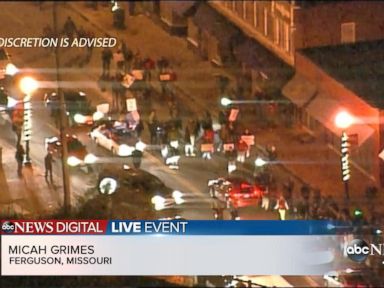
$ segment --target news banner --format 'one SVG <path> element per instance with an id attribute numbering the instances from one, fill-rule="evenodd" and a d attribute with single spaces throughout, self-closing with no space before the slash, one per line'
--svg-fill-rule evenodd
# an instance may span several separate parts
<path id="1" fill-rule="evenodd" d="M 41 221 L 11 220 L 1 222 L 1 275 L 255 275 L 271 275 L 275 274 L 292 275 L 322 275 L 336 267 L 336 254 L 339 244 L 335 223 L 327 221 L 216 221 L 195 220 L 191 221 L 177 220 L 138 221 L 122 220 L 49 220 Z"/>

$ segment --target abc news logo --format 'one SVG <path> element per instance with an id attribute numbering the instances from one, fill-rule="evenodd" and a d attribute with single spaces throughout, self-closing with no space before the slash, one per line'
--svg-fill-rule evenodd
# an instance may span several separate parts
<path id="1" fill-rule="evenodd" d="M 344 255 L 346 255 L 352 260 L 356 262 L 363 262 L 371 255 L 379 255 L 383 256 L 384 254 L 384 244 L 369 244 L 363 240 L 359 239 L 353 239 L 349 245 L 345 246 L 344 251 Z"/>
<path id="2" fill-rule="evenodd" d="M 14 223 L 9 221 L 4 221 L 6 222 L 3 222 L 1 227 L 1 231 L 5 233 L 13 233 L 15 230 L 15 225 Z"/>

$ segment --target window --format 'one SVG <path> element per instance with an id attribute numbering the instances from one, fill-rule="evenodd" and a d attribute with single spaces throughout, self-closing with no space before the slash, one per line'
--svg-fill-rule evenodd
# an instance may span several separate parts
<path id="1" fill-rule="evenodd" d="M 244 1 L 244 2 L 246 6 L 246 11 L 245 9 L 246 15 L 245 13 L 245 18 L 247 22 L 248 23 L 253 26 L 254 26 L 254 9 L 253 11 L 254 2 L 250 1 Z"/>
<path id="2" fill-rule="evenodd" d="M 258 20 L 257 17 L 257 3 L 255 0 L 253 3 L 253 23 L 256 28 L 258 26 L 257 21 Z"/>
<path id="3" fill-rule="evenodd" d="M 268 33 L 268 13 L 267 8 L 264 8 L 263 12 L 264 16 L 264 33 L 267 37 Z"/>
<path id="4" fill-rule="evenodd" d="M 290 52 L 290 35 L 291 37 L 290 32 L 289 25 L 288 23 L 284 23 L 284 49 L 288 52 Z"/>
<path id="5" fill-rule="evenodd" d="M 355 23 L 353 22 L 349 22 L 351 23 L 342 23 L 341 26 L 341 43 L 354 43 L 355 41 Z"/>
<path id="6" fill-rule="evenodd" d="M 235 3 L 235 12 L 239 17 L 243 18 L 243 8 L 244 8 L 243 3 L 244 1 L 237 0 L 239 1 L 234 1 Z"/>
<path id="7" fill-rule="evenodd" d="M 275 44 L 279 45 L 280 41 L 280 21 L 279 19 L 275 19 L 274 28 L 275 28 L 274 39 Z"/>

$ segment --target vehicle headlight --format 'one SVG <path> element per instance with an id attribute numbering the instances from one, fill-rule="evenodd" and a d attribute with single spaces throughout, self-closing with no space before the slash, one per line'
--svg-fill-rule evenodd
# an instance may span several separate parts
<path id="1" fill-rule="evenodd" d="M 104 178 L 99 182 L 99 184 L 98 189 L 101 194 L 111 195 L 112 194 L 116 191 L 118 184 L 117 186 L 117 182 L 114 178 L 108 177 Z"/>
<path id="2" fill-rule="evenodd" d="M 6 65 L 5 74 L 11 76 L 13 76 L 19 72 L 19 70 L 14 64 L 10 63 Z"/>
<path id="3" fill-rule="evenodd" d="M 67 163 L 68 165 L 72 167 L 74 167 L 79 165 L 83 162 L 81 160 L 74 156 L 70 156 L 69 158 L 68 156 Z"/>
<path id="4" fill-rule="evenodd" d="M 165 208 L 165 199 L 161 196 L 157 195 L 153 197 L 152 197 L 151 201 L 154 206 L 155 206 L 155 210 L 161 210 Z"/>
<path id="5" fill-rule="evenodd" d="M 74 120 L 76 123 L 83 124 L 86 122 L 86 117 L 80 114 L 75 114 L 74 116 Z"/>
<path id="6" fill-rule="evenodd" d="M 180 191 L 176 190 L 174 192 L 173 190 L 172 196 L 174 200 L 177 205 L 181 204 L 185 202 L 183 198 L 182 199 L 183 195 Z"/>
<path id="7" fill-rule="evenodd" d="M 101 111 L 96 111 L 93 115 L 93 119 L 94 121 L 98 121 L 102 119 L 104 117 L 104 113 L 100 112 Z"/>
<path id="8" fill-rule="evenodd" d="M 123 144 L 119 146 L 118 153 L 119 156 L 130 156 L 134 150 L 134 147 L 129 146 L 125 144 Z"/>
<path id="9" fill-rule="evenodd" d="M 87 164 L 92 164 L 96 162 L 97 161 L 97 157 L 93 154 L 89 153 L 91 154 L 87 154 L 84 159 L 84 162 Z"/>
<path id="10" fill-rule="evenodd" d="M 144 142 L 140 141 L 139 141 L 135 144 L 135 148 L 140 151 L 143 152 L 145 150 L 146 146 L 146 144 Z"/>

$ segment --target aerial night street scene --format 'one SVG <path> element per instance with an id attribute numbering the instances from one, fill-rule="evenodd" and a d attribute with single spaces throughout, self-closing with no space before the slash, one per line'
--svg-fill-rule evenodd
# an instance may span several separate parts
<path id="1" fill-rule="evenodd" d="M 384 1 L 237 1 L 62 1 L 0 2 L 0 146 L 0 219 L 42 219 L 231 220 L 340 220 L 356 225 L 355 234 L 362 235 L 370 243 L 383 243 L 384 195 L 384 88 Z M 383 255 L 372 255 L 363 263 L 352 263 L 349 269 L 319 276 L 251 276 L 77 277 L 4 277 L 2 287 L 222 287 L 378 287 L 384 285 Z M 334 253 L 335 261 L 348 261 L 342 253 Z M 349 241 L 353 233 L 345 233 L 343 241 Z M 222 253 L 236 253 L 236 246 Z"/>

